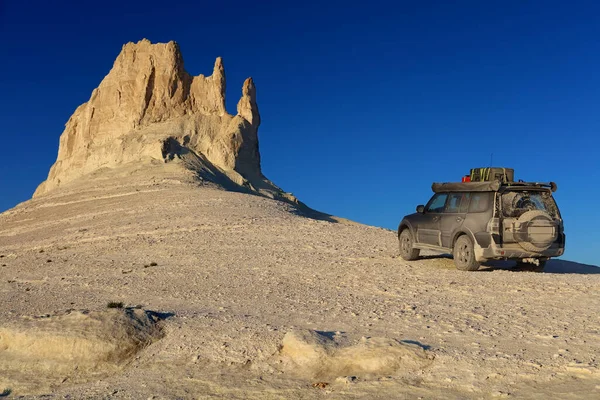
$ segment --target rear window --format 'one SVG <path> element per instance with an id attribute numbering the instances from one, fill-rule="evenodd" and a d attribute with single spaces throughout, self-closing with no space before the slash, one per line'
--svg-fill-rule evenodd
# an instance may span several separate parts
<path id="1" fill-rule="evenodd" d="M 503 215 L 506 217 L 518 217 L 527 211 L 536 210 L 545 211 L 554 218 L 558 218 L 559 216 L 556 204 L 550 192 L 546 191 L 513 191 L 502 194 L 502 205 Z"/>
<path id="2" fill-rule="evenodd" d="M 451 193 L 448 198 L 446 205 L 445 212 L 448 213 L 466 213 L 468 210 L 471 193 Z"/>
<path id="3" fill-rule="evenodd" d="M 471 196 L 468 209 L 469 213 L 475 213 L 484 212 L 488 210 L 490 205 L 491 193 L 487 192 L 472 192 Z"/>
<path id="4" fill-rule="evenodd" d="M 448 213 L 458 213 L 461 203 L 463 195 L 462 193 L 451 193 L 446 204 L 445 212 Z"/>

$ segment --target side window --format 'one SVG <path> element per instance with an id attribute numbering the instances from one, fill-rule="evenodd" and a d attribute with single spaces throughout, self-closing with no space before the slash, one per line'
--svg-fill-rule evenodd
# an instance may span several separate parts
<path id="1" fill-rule="evenodd" d="M 482 192 L 478 193 L 474 193 L 471 195 L 471 199 L 469 207 L 469 213 L 474 213 L 483 212 L 488 210 L 490 201 L 490 193 L 486 192 Z"/>
<path id="2" fill-rule="evenodd" d="M 470 199 L 471 195 L 471 193 L 464 193 L 462 199 L 462 201 L 460 207 L 460 213 L 467 213 L 469 206 Z"/>
<path id="3" fill-rule="evenodd" d="M 444 207 L 448 196 L 448 194 L 444 193 L 438 193 L 431 199 L 426 209 L 426 212 L 435 213 L 440 213 L 444 211 Z"/>
<path id="4" fill-rule="evenodd" d="M 450 194 L 446 205 L 445 212 L 448 213 L 458 213 L 463 195 L 462 193 L 454 193 Z"/>

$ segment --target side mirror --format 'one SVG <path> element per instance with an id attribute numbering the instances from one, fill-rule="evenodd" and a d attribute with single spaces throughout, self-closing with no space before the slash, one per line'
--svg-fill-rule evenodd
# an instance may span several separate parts
<path id="1" fill-rule="evenodd" d="M 424 213 L 424 205 L 419 205 L 416 207 L 416 211 L 419 213 Z"/>

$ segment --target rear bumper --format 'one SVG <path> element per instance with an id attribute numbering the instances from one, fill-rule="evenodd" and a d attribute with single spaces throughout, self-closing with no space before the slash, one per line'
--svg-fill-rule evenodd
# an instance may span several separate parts
<path id="1" fill-rule="evenodd" d="M 549 248 L 543 251 L 537 252 L 528 251 L 520 247 L 518 244 L 514 243 L 504 245 L 498 244 L 490 234 L 486 234 L 489 235 L 489 240 L 480 240 L 478 236 L 476 241 L 478 242 L 475 246 L 475 254 L 477 262 L 481 262 L 492 259 L 511 259 L 534 258 L 545 258 L 558 257 L 564 255 L 564 248 L 565 238 L 564 234 L 560 235 L 556 242 Z M 486 248 L 481 246 L 487 244 Z"/>

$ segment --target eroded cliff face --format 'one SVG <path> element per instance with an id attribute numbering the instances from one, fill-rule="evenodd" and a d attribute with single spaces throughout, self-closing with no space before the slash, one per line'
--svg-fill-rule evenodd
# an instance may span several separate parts
<path id="1" fill-rule="evenodd" d="M 79 106 L 69 120 L 61 136 L 57 160 L 50 170 L 48 178 L 37 189 L 33 197 L 40 195 L 101 168 L 116 168 L 122 164 L 160 160 L 166 162 L 187 159 L 186 167 L 192 169 L 201 164 L 211 164 L 238 184 L 253 188 L 279 189 L 264 178 L 261 171 L 257 132 L 261 120 L 256 101 L 256 90 L 251 77 L 244 81 L 242 95 L 237 107 L 237 115 L 227 114 L 225 107 L 225 75 L 222 59 L 217 57 L 212 76 L 192 76 L 185 71 L 182 55 L 176 42 L 153 44 L 146 40 L 124 45 L 111 70 L 92 94 L 89 101 Z"/>

